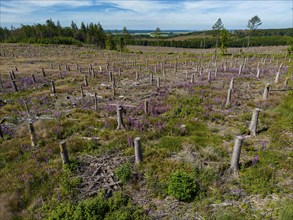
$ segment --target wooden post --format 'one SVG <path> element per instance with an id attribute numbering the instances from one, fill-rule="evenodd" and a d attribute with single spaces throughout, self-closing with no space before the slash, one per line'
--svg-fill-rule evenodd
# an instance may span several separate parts
<path id="1" fill-rule="evenodd" d="M 232 89 L 229 88 L 228 90 L 226 103 L 225 106 L 228 107 L 231 105 L 231 95 Z"/>
<path id="2" fill-rule="evenodd" d="M 256 108 L 255 109 L 253 112 L 253 113 L 251 121 L 249 128 L 249 131 L 250 129 L 252 135 L 255 136 L 256 136 L 257 127 L 258 123 L 258 120 L 260 109 Z"/>
<path id="3" fill-rule="evenodd" d="M 141 146 L 140 137 L 136 137 L 134 140 L 135 154 L 135 162 L 136 164 L 140 164 L 142 161 L 142 150 Z"/>
<path id="4" fill-rule="evenodd" d="M 231 173 L 235 176 L 238 176 L 239 166 L 239 162 L 241 151 L 241 149 L 243 141 L 243 137 L 241 136 L 236 136 L 235 142 L 234 145 L 233 152 L 231 160 L 231 165 L 229 169 L 230 173 Z"/>
<path id="5" fill-rule="evenodd" d="M 208 74 L 208 82 L 211 82 L 211 71 L 209 71 Z"/>
<path id="6" fill-rule="evenodd" d="M 123 121 L 122 113 L 123 107 L 121 106 L 117 106 L 117 121 L 118 125 L 117 126 L 117 130 L 125 129 L 125 127 Z"/>
<path id="7" fill-rule="evenodd" d="M 113 80 L 113 76 L 111 70 L 109 73 L 109 81 L 112 82 Z"/>
<path id="8" fill-rule="evenodd" d="M 52 79 L 51 84 L 51 90 L 52 94 L 55 94 L 56 92 L 54 81 Z"/>
<path id="9" fill-rule="evenodd" d="M 18 87 L 17 89 L 16 81 L 14 79 L 12 82 L 14 90 L 16 91 L 14 92 L 18 92 Z"/>
<path id="10" fill-rule="evenodd" d="M 160 88 L 160 79 L 161 78 L 157 77 L 157 88 Z"/>
<path id="11" fill-rule="evenodd" d="M 267 100 L 268 98 L 269 91 L 270 87 L 270 85 L 268 82 L 265 86 L 265 88 L 263 94 L 263 100 Z"/>
<path id="12" fill-rule="evenodd" d="M 2 125 L 0 123 L 0 137 L 3 138 L 4 138 L 4 135 L 2 129 Z"/>
<path id="13" fill-rule="evenodd" d="M 31 76 L 34 84 L 35 82 L 36 84 L 36 80 L 34 74 L 32 72 Z"/>
<path id="14" fill-rule="evenodd" d="M 37 142 L 36 134 L 33 124 L 34 123 L 30 120 L 29 119 L 28 126 L 29 132 L 31 140 L 31 146 L 34 147 L 36 146 L 36 140 Z"/>
<path id="15" fill-rule="evenodd" d="M 147 114 L 149 113 L 149 104 L 148 100 L 145 100 L 144 103 L 144 113 Z"/>
<path id="16" fill-rule="evenodd" d="M 45 71 L 43 67 L 42 69 L 42 73 L 43 77 L 46 77 Z"/>
<path id="17" fill-rule="evenodd" d="M 279 81 L 280 72 L 279 71 L 276 73 L 275 81 L 274 81 L 276 85 Z"/>
<path id="18" fill-rule="evenodd" d="M 139 81 L 139 73 L 140 72 L 136 71 L 136 81 Z"/>
<path id="19" fill-rule="evenodd" d="M 229 85 L 229 89 L 233 90 L 234 88 L 234 78 L 232 77 Z"/>
<path id="20" fill-rule="evenodd" d="M 18 71 L 18 70 L 17 66 L 14 66 L 14 69 L 17 73 Z"/>
<path id="21" fill-rule="evenodd" d="M 284 82 L 283 87 L 285 89 L 287 89 L 288 85 L 289 78 L 288 76 Z"/>
<path id="22" fill-rule="evenodd" d="M 97 94 L 95 91 L 94 96 L 95 110 L 96 112 L 98 109 L 97 96 Z"/>
<path id="23" fill-rule="evenodd" d="M 81 91 L 81 98 L 85 97 L 84 96 L 83 85 L 81 83 L 80 87 Z"/>
<path id="24" fill-rule="evenodd" d="M 112 80 L 112 84 L 113 98 L 116 94 L 116 81 L 114 76 Z"/>
<path id="25" fill-rule="evenodd" d="M 260 68 L 258 66 L 257 71 L 256 78 L 259 78 L 260 72 Z"/>
<path id="26" fill-rule="evenodd" d="M 69 162 L 69 158 L 68 153 L 66 145 L 66 141 L 61 141 L 59 145 L 60 147 L 60 152 L 63 165 L 68 164 L 69 164 L 70 160 Z"/>
<path id="27" fill-rule="evenodd" d="M 242 67 L 244 66 L 240 65 L 238 74 L 241 75 L 242 69 Z"/>
<path id="28" fill-rule="evenodd" d="M 88 86 L 88 82 L 87 77 L 88 76 L 84 75 L 84 86 Z"/>
<path id="29" fill-rule="evenodd" d="M 195 77 L 195 74 L 192 74 L 191 79 L 191 84 L 195 84 L 194 83 L 195 79 L 194 81 Z"/>
<path id="30" fill-rule="evenodd" d="M 118 71 L 119 76 L 121 76 L 121 68 L 119 68 Z"/>
<path id="31" fill-rule="evenodd" d="M 30 112 L 29 107 L 26 101 L 24 101 L 26 112 L 29 119 L 30 116 Z"/>
<path id="32" fill-rule="evenodd" d="M 153 84 L 153 74 L 152 72 L 149 76 L 149 81 L 152 86 Z"/>

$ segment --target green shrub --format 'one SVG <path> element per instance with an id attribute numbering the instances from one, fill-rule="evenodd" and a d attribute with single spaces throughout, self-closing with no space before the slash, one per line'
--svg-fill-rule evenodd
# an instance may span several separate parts
<path id="1" fill-rule="evenodd" d="M 115 174 L 122 183 L 124 184 L 131 179 L 131 178 L 133 174 L 133 173 L 130 163 L 126 163 L 120 166 L 115 169 Z"/>
<path id="2" fill-rule="evenodd" d="M 89 198 L 83 201 L 78 202 L 76 205 L 71 202 L 65 202 L 60 204 L 56 207 L 52 208 L 48 215 L 48 219 L 53 220 L 65 219 L 66 220 L 89 220 L 94 219 L 96 220 L 109 219 L 107 220 L 114 219 L 124 220 L 129 219 L 145 219 L 145 215 L 141 209 L 133 204 L 129 199 L 124 196 L 121 192 L 115 192 L 112 198 L 106 199 L 104 191 L 99 192 L 97 196 L 93 198 Z"/>
<path id="3" fill-rule="evenodd" d="M 243 173 L 241 176 L 241 184 L 244 189 L 248 192 L 257 194 L 266 195 L 270 193 L 272 193 L 278 189 L 276 189 L 275 180 L 275 171 L 272 167 L 268 166 L 264 166 L 256 167 L 258 166 L 254 166 L 249 168 L 245 171 Z"/>
<path id="4" fill-rule="evenodd" d="M 189 201 L 193 199 L 197 193 L 198 189 L 197 185 L 194 178 L 189 175 L 185 172 L 179 171 L 172 173 L 171 175 L 168 186 L 168 193 L 173 196 L 177 199 L 183 201 Z"/>
<path id="5" fill-rule="evenodd" d="M 160 141 L 157 146 L 158 148 L 167 149 L 171 152 L 177 152 L 181 149 L 182 139 L 181 137 L 175 136 L 165 136 L 161 138 Z"/>

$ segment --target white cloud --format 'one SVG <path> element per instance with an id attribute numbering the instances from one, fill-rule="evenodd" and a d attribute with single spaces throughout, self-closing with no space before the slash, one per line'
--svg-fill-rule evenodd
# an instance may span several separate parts
<path id="1" fill-rule="evenodd" d="M 135 0 L 95 0 L 97 1 L 89 0 L 70 1 L 62 0 L 34 0 L 27 0 L 17 1 L 13 0 L 2 3 L 1 13 L 0 15 L 3 26 L 18 25 L 22 23 L 27 23 L 31 24 L 40 22 L 43 23 L 49 18 L 60 21 L 62 25 L 69 25 L 72 19 L 78 23 L 82 21 L 87 22 L 100 22 L 105 29 L 121 28 L 125 26 L 129 29 L 152 29 L 159 27 L 162 29 L 187 29 L 191 30 L 198 29 L 210 29 L 218 18 L 222 18 L 225 27 L 229 29 L 241 28 L 245 28 L 248 20 L 253 16 L 257 15 L 262 19 L 263 23 L 262 28 L 291 27 L 292 23 L 292 2 L 283 0 L 275 1 L 209 1 L 179 1 Z M 89 6 L 96 7 L 103 6 L 103 10 L 78 11 L 78 7 Z M 60 11 L 62 7 L 66 7 L 67 11 Z M 109 8 L 104 6 L 109 4 Z"/>

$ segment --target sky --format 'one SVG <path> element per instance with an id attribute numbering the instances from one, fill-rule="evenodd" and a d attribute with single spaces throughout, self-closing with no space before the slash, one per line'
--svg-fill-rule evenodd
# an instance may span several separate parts
<path id="1" fill-rule="evenodd" d="M 245 29 L 249 19 L 258 14 L 263 23 L 259 28 L 293 28 L 293 0 L 220 0 L 216 1 L 212 0 L 0 0 L 0 26 L 10 28 L 11 26 L 18 27 L 21 25 L 43 24 L 50 18 L 55 22 L 59 21 L 62 26 L 70 26 L 72 19 L 79 27 L 82 21 L 86 24 L 91 22 L 96 23 L 100 22 L 104 29 L 109 30 L 121 30 L 124 26 L 131 30 L 154 30 L 157 26 L 162 30 L 206 30 L 211 28 L 218 18 L 221 18 L 226 29 Z"/>

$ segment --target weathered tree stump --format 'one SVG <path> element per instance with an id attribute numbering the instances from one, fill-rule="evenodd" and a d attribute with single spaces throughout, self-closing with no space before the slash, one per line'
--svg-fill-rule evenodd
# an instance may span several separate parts
<path id="1" fill-rule="evenodd" d="M 191 77 L 191 84 L 194 84 L 195 80 L 195 74 L 192 74 Z"/>
<path id="2" fill-rule="evenodd" d="M 279 81 L 280 72 L 278 71 L 276 74 L 274 82 L 276 85 Z"/>
<path id="3" fill-rule="evenodd" d="M 86 75 L 84 75 L 84 86 L 88 86 L 88 80 Z"/>
<path id="4" fill-rule="evenodd" d="M 136 164 L 140 164 L 141 163 L 143 158 L 142 157 L 142 149 L 141 144 L 140 137 L 136 137 L 134 140 L 135 154 L 135 162 Z"/>
<path id="5" fill-rule="evenodd" d="M 98 105 L 97 94 L 95 91 L 94 95 L 94 99 L 95 109 L 96 112 L 98 109 Z"/>
<path id="6" fill-rule="evenodd" d="M 229 89 L 233 90 L 234 88 L 234 78 L 232 77 L 229 85 Z"/>
<path id="7" fill-rule="evenodd" d="M 0 137 L 3 138 L 4 138 L 4 135 L 2 129 L 2 125 L 0 123 Z"/>
<path id="8" fill-rule="evenodd" d="M 157 88 L 160 88 L 160 79 L 161 78 L 157 77 Z"/>
<path id="9" fill-rule="evenodd" d="M 263 94 L 263 100 L 267 100 L 268 98 L 270 86 L 270 83 L 267 83 L 265 86 Z"/>
<path id="10" fill-rule="evenodd" d="M 152 72 L 149 76 L 149 81 L 152 86 L 153 84 L 153 74 Z"/>
<path id="11" fill-rule="evenodd" d="M 149 113 L 149 102 L 150 101 L 146 100 L 144 102 L 144 113 L 147 114 Z"/>
<path id="12" fill-rule="evenodd" d="M 85 97 L 84 96 L 83 85 L 81 83 L 80 87 L 81 93 L 81 98 Z"/>
<path id="13" fill-rule="evenodd" d="M 186 125 L 181 125 L 180 128 L 180 135 L 184 136 L 186 133 Z"/>
<path id="14" fill-rule="evenodd" d="M 41 69 L 43 77 L 47 77 L 46 76 L 44 68 Z"/>
<path id="15" fill-rule="evenodd" d="M 229 107 L 231 104 L 231 97 L 232 89 L 229 88 L 228 90 L 226 103 L 225 106 L 225 107 Z"/>
<path id="16" fill-rule="evenodd" d="M 243 137 L 241 136 L 236 136 L 235 142 L 234 145 L 233 152 L 231 160 L 231 165 L 229 169 L 229 172 L 233 174 L 233 175 L 237 177 L 238 175 L 239 167 L 239 163 L 241 151 L 241 149 L 243 141 Z"/>
<path id="17" fill-rule="evenodd" d="M 54 94 L 56 93 L 55 84 L 53 80 L 51 82 L 51 93 Z"/>
<path id="18" fill-rule="evenodd" d="M 15 92 L 18 92 L 18 88 L 15 80 L 13 80 L 12 83 L 13 87 Z"/>
<path id="19" fill-rule="evenodd" d="M 35 129 L 33 125 L 33 123 L 30 119 L 28 122 L 28 126 L 31 142 L 31 146 L 34 147 L 36 146 L 36 143 L 37 139 Z"/>
<path id="20" fill-rule="evenodd" d="M 253 112 L 252 118 L 251 121 L 249 128 L 250 131 L 253 136 L 256 136 L 258 121 L 258 120 L 260 109 L 256 108 L 255 108 Z"/>
<path id="21" fill-rule="evenodd" d="M 122 106 L 117 106 L 117 111 L 116 109 L 117 113 L 117 121 L 118 125 L 117 126 L 117 130 L 120 130 L 125 129 L 125 124 L 124 126 L 122 114 L 123 108 Z"/>
<path id="22" fill-rule="evenodd" d="M 60 146 L 60 150 L 61 158 L 63 165 L 71 163 L 70 162 L 69 157 L 66 145 L 66 141 L 61 141 L 59 145 Z"/>

